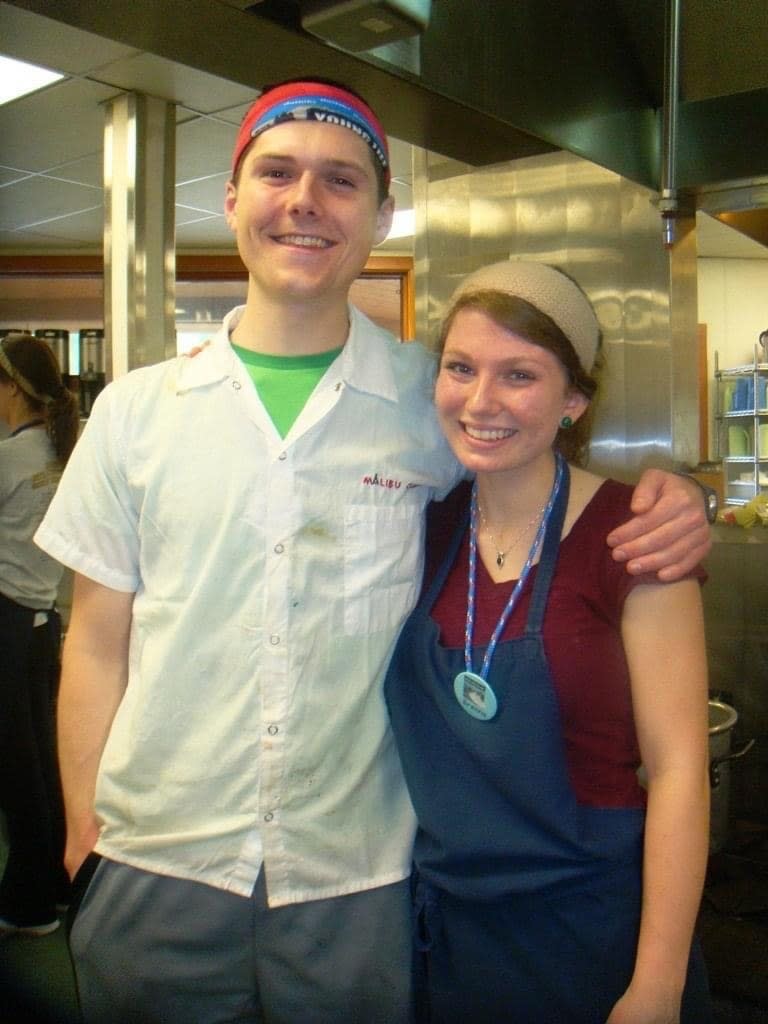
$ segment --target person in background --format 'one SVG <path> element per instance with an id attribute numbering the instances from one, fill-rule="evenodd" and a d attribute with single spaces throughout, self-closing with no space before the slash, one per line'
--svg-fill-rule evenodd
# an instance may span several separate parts
<path id="1" fill-rule="evenodd" d="M 58 927 L 56 903 L 61 891 L 63 873 L 62 858 L 61 800 L 54 742 L 54 705 L 59 673 L 60 618 L 54 604 L 64 567 L 33 544 L 32 538 L 53 496 L 62 471 L 75 444 L 79 425 L 77 399 L 64 385 L 55 355 L 46 343 L 28 334 L 10 333 L 0 340 L 0 419 L 10 428 L 9 436 L 0 442 L 0 809 L 5 817 L 9 853 L 0 885 L 0 938 L 14 934 L 45 935 Z"/>
<path id="2" fill-rule="evenodd" d="M 388 707 L 419 824 L 414 853 L 417 902 L 432 1024 L 543 1024 L 704 1024 L 711 1019 L 706 980 L 699 952 L 690 950 L 708 854 L 708 690 L 698 568 L 676 583 L 662 584 L 652 575 L 629 576 L 610 556 L 604 537 L 629 515 L 632 489 L 579 468 L 588 439 L 587 415 L 596 384 L 593 374 L 600 332 L 591 304 L 571 278 L 543 263 L 507 260 L 470 274 L 451 300 L 443 326 L 435 400 L 441 427 L 457 458 L 475 477 L 445 501 L 463 511 L 458 529 L 446 531 L 437 506 L 427 538 L 429 569 L 419 603 L 400 635 L 385 684 Z"/>
<path id="3" fill-rule="evenodd" d="M 434 361 L 419 344 L 401 345 L 347 302 L 373 245 L 387 236 L 393 211 L 386 135 L 365 100 L 338 83 L 309 79 L 268 87 L 246 115 L 235 146 L 224 211 L 249 274 L 247 297 L 200 354 L 135 371 L 112 383 L 100 395 L 37 541 L 76 571 L 73 608 L 64 654 L 59 730 L 68 830 L 67 865 L 73 875 L 94 849 L 101 856 L 74 921 L 71 943 L 86 1022 L 237 1021 L 397 1024 L 411 1015 L 410 870 L 414 820 L 384 706 L 383 677 L 395 638 L 417 596 L 422 564 L 423 512 L 431 499 L 448 493 L 463 472 L 439 433 L 431 401 Z M 638 502 L 650 511 L 624 534 L 625 554 L 650 558 L 654 567 L 687 561 L 706 539 L 702 504 L 691 485 L 666 474 L 647 477 Z"/>

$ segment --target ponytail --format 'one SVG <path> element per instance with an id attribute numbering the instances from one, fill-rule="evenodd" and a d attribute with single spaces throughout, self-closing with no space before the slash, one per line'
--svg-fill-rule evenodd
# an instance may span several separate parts
<path id="1" fill-rule="evenodd" d="M 0 378 L 14 381 L 23 393 L 30 410 L 44 419 L 47 433 L 62 468 L 66 463 L 76 443 L 79 429 L 79 404 L 77 398 L 64 384 L 57 359 L 52 349 L 43 341 L 28 333 L 12 332 L 0 341 Z"/>
<path id="2" fill-rule="evenodd" d="M 51 441 L 58 460 L 63 468 L 66 464 L 73 450 L 78 437 L 79 425 L 79 403 L 77 397 L 62 383 L 61 389 L 53 397 L 47 407 L 46 424 L 46 431 Z"/>

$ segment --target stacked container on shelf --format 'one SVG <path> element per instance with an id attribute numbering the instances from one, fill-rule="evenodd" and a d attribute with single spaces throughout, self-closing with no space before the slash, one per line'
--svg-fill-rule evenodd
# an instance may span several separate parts
<path id="1" fill-rule="evenodd" d="M 744 505 L 759 493 L 768 493 L 768 362 L 759 362 L 758 349 L 756 345 L 752 364 L 720 369 L 718 363 L 718 353 L 715 354 L 715 377 L 717 385 L 717 455 L 723 462 L 725 504 Z"/>

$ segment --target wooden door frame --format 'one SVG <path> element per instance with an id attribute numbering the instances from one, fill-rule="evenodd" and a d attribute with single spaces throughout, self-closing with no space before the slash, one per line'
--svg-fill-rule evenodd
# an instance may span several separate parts
<path id="1" fill-rule="evenodd" d="M 0 276 L 97 276 L 103 274 L 103 257 L 99 254 L 58 254 L 54 253 L 18 254 L 0 254 Z M 392 256 L 376 254 L 369 257 L 361 277 L 399 277 L 401 286 L 400 336 L 405 339 L 415 337 L 415 294 L 413 260 L 411 256 Z M 237 254 L 210 254 L 176 253 L 176 276 L 178 280 L 247 280 L 247 272 Z"/>

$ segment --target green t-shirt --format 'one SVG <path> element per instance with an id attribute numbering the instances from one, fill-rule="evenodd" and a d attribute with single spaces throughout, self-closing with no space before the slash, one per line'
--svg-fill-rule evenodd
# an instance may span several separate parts
<path id="1" fill-rule="evenodd" d="M 260 353 L 244 348 L 233 343 L 233 349 L 246 367 L 264 405 L 281 437 L 285 437 L 305 405 L 308 398 L 327 369 L 343 349 L 339 348 L 317 354 L 293 356 L 283 356 Z"/>

